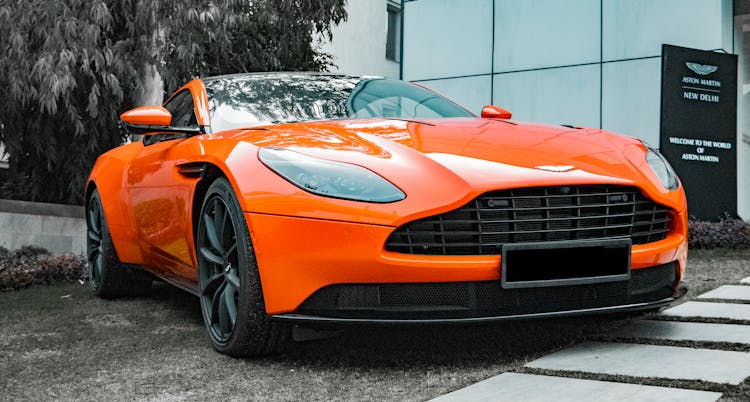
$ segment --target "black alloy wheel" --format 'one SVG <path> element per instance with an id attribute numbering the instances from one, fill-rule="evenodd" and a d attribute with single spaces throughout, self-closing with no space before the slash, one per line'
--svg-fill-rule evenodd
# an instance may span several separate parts
<path id="1" fill-rule="evenodd" d="M 221 353 L 241 357 L 273 354 L 283 351 L 291 344 L 291 329 L 289 325 L 271 320 L 266 313 L 259 273 L 252 242 L 245 217 L 231 184 L 224 178 L 218 178 L 208 187 L 199 216 L 196 234 L 196 248 L 198 265 L 199 295 L 204 322 L 213 347 Z"/>
<path id="2" fill-rule="evenodd" d="M 94 290 L 100 288 L 104 262 L 104 250 L 102 242 L 103 236 L 102 224 L 104 220 L 103 212 L 98 193 L 89 200 L 87 219 L 87 245 L 88 267 L 88 273 L 91 285 Z"/>
<path id="3" fill-rule="evenodd" d="M 203 310 L 207 312 L 206 323 L 212 337 L 217 343 L 225 344 L 231 336 L 237 321 L 238 309 L 238 299 L 241 287 L 241 281 L 239 275 L 239 262 L 237 248 L 237 235 L 236 226 L 228 210 L 226 202 L 217 194 L 206 201 L 201 217 L 201 223 L 197 241 L 197 247 L 201 269 L 200 274 L 200 297 Z"/>

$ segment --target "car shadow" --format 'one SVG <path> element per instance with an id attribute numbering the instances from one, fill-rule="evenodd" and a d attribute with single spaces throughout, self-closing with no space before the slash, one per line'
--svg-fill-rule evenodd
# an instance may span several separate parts
<path id="1" fill-rule="evenodd" d="M 547 353 L 552 350 L 608 333 L 629 320 L 629 316 L 621 314 L 566 318 L 554 318 L 500 322 L 477 325 L 451 325 L 407 327 L 370 327 L 352 328 L 342 331 L 337 337 L 297 343 L 292 351 L 275 358 L 307 364 L 374 367 L 389 367 L 407 362 L 412 365 L 500 364 Z"/>
<path id="2" fill-rule="evenodd" d="M 609 333 L 619 326 L 623 325 L 631 318 L 626 313 L 577 317 L 515 320 L 481 324 L 461 325 L 377 326 L 326 328 L 335 330 L 322 339 L 297 342 L 285 353 L 262 359 L 275 362 L 324 368 L 339 367 L 390 367 L 406 363 L 412 365 L 500 364 L 547 353 L 551 350 Z M 158 305 L 170 311 L 172 318 L 196 327 L 203 327 L 198 297 L 164 283 L 157 282 L 147 295 L 142 296 L 149 304 Z"/>
<path id="3" fill-rule="evenodd" d="M 138 297 L 139 299 L 154 305 L 163 307 L 170 310 L 170 315 L 174 315 L 179 319 L 191 324 L 199 326 L 203 325 L 200 307 L 199 300 L 196 296 L 176 287 L 160 281 L 154 281 L 152 288 L 144 295 Z"/>

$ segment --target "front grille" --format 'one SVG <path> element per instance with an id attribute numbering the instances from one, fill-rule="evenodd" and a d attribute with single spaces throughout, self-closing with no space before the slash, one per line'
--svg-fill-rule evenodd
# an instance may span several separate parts
<path id="1" fill-rule="evenodd" d="M 671 215 L 668 208 L 657 204 L 645 197 L 636 187 L 601 185 L 597 186 L 566 186 L 527 188 L 497 191 L 485 193 L 459 209 L 408 223 L 396 229 L 386 241 L 385 250 L 410 254 L 449 255 L 482 255 L 501 254 L 502 244 L 515 243 L 596 239 L 631 238 L 633 244 L 643 244 L 665 239 L 671 227 Z"/>
<path id="2" fill-rule="evenodd" d="M 615 282 L 548 287 L 503 289 L 499 281 L 427 283 L 355 284 L 330 285 L 317 291 L 301 305 L 297 312 L 319 316 L 345 318 L 427 319 L 485 317 L 552 312 L 624 305 L 659 301 L 672 296 L 677 274 L 677 265 L 673 262 L 649 268 L 632 270 L 630 279 Z"/>

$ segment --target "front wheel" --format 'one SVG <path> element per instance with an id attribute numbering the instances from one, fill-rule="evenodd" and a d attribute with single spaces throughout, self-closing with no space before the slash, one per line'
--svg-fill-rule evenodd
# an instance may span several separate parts
<path id="1" fill-rule="evenodd" d="M 290 326 L 270 320 L 266 314 L 261 285 L 255 256 L 247 224 L 234 191 L 226 179 L 220 177 L 211 184 L 203 201 L 196 234 L 196 246 L 198 265 L 200 301 L 204 322 L 212 344 L 217 351 L 234 356 L 249 356 L 273 354 L 282 351 L 290 344 Z"/>

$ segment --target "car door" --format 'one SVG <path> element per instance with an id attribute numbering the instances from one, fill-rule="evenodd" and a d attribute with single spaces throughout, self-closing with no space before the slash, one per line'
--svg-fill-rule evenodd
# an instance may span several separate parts
<path id="1" fill-rule="evenodd" d="M 175 164 L 183 142 L 187 140 L 183 134 L 159 134 L 145 137 L 143 141 L 143 147 L 132 161 L 127 172 L 127 183 L 130 200 L 141 246 L 146 264 L 159 269 L 164 274 L 179 282 L 186 279 L 190 282 L 197 280 L 189 247 L 191 237 L 190 233 L 191 187 L 176 173 Z M 189 89 L 185 89 L 171 98 L 164 106 L 172 115 L 171 126 L 188 127 L 198 127 L 192 94 Z"/>

